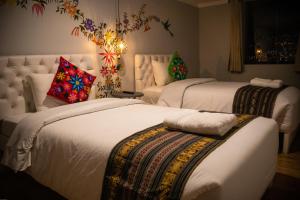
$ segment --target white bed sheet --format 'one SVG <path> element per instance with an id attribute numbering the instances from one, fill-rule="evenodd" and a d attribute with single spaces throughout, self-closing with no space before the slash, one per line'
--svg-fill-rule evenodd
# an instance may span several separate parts
<path id="1" fill-rule="evenodd" d="M 60 120 L 43 127 L 37 136 L 32 151 L 31 166 L 27 172 L 40 183 L 49 187 L 69 199 L 77 200 L 81 199 L 98 200 L 101 194 L 102 184 L 107 159 L 111 150 L 119 141 L 136 132 L 162 122 L 165 117 L 181 111 L 179 109 L 137 104 L 80 115 Z M 278 127 L 274 120 L 263 118 L 257 118 L 247 125 L 202 161 L 192 174 L 185 187 L 182 199 L 198 199 L 202 194 L 204 198 L 213 195 L 215 199 L 259 199 L 275 173 L 278 142 Z"/>

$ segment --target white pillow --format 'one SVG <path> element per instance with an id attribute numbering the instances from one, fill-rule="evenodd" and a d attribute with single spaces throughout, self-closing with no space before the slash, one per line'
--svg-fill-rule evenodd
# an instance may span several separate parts
<path id="1" fill-rule="evenodd" d="M 152 62 L 153 70 L 154 77 L 156 85 L 159 86 L 163 86 L 171 82 L 172 80 L 172 79 L 168 72 L 168 62 L 161 62 L 153 60 Z"/>
<path id="2" fill-rule="evenodd" d="M 29 74 L 25 79 L 27 80 L 31 88 L 34 103 L 37 111 L 41 111 L 49 108 L 56 107 L 61 105 L 65 105 L 66 103 L 60 100 L 53 97 L 47 95 L 47 93 L 50 87 L 54 77 L 54 74 Z"/>

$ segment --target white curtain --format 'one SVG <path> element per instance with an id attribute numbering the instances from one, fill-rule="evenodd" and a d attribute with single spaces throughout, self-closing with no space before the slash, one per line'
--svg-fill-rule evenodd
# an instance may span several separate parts
<path id="1" fill-rule="evenodd" d="M 230 51 L 228 69 L 231 72 L 238 73 L 242 72 L 243 59 L 242 56 L 242 0 L 230 0 L 229 3 L 231 16 L 230 17 Z"/>

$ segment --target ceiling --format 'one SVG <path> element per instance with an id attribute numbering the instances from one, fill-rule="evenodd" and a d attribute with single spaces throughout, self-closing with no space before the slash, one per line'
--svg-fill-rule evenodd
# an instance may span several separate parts
<path id="1" fill-rule="evenodd" d="M 190 5 L 191 5 L 195 7 L 201 8 L 206 7 L 220 5 L 229 3 L 228 2 L 228 0 L 176 0 Z"/>

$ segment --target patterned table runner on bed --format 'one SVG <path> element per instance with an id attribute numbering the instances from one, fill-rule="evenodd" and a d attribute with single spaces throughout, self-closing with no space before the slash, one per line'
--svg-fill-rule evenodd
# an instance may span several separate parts
<path id="1" fill-rule="evenodd" d="M 193 171 L 197 166 L 206 156 L 243 126 L 256 117 L 249 115 L 238 115 L 238 125 L 234 127 L 222 137 L 205 137 L 200 135 L 189 133 L 169 130 L 162 124 L 152 127 L 132 135 L 118 143 L 111 152 L 107 165 L 102 190 L 102 200 L 111 199 L 126 199 L 130 200 L 137 199 L 180 199 L 182 193 L 186 182 Z"/>
<path id="2" fill-rule="evenodd" d="M 275 103 L 277 96 L 282 90 L 286 88 L 286 86 L 279 88 L 260 87 L 258 86 L 247 85 L 238 89 L 236 93 L 235 94 L 233 105 L 233 113 L 254 115 L 266 117 L 271 118 L 272 116 Z"/>

